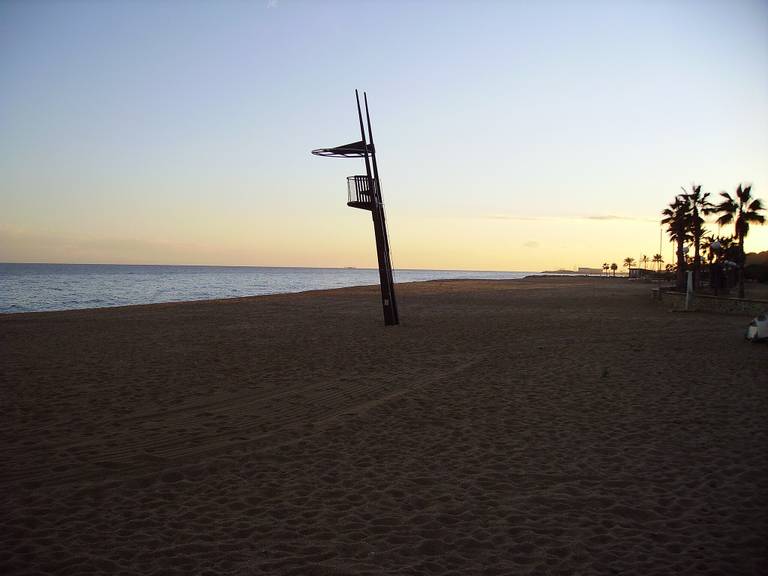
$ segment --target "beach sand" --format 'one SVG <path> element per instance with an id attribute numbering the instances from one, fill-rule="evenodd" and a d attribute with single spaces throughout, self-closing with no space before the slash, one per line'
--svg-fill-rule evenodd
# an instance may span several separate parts
<path id="1" fill-rule="evenodd" d="M 745 343 L 742 335 L 750 316 L 706 313 L 673 313 L 650 298 L 651 286 L 615 279 L 537 278 L 515 281 L 445 281 L 398 285 L 402 326 L 383 328 L 377 287 L 217 301 L 0 316 L 1 487 L 0 574 L 767 574 L 768 558 L 768 346 Z"/>

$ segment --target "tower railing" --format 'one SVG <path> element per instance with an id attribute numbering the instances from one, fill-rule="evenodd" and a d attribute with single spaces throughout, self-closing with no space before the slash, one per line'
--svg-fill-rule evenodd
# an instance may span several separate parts
<path id="1" fill-rule="evenodd" d="M 347 177 L 348 195 L 348 206 L 358 208 L 369 210 L 373 210 L 373 196 L 374 184 L 373 179 L 365 175 L 356 175 Z"/>

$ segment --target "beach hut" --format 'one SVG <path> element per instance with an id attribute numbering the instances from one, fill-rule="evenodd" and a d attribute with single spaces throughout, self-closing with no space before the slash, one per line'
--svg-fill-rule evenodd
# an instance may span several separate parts
<path id="1" fill-rule="evenodd" d="M 355 91 L 361 137 L 360 141 L 335 147 L 315 149 L 312 154 L 325 157 L 346 158 L 363 158 L 366 171 L 366 175 L 355 175 L 347 177 L 347 205 L 354 208 L 371 211 L 376 243 L 384 320 L 386 326 L 399 324 L 399 319 L 394 287 L 393 275 L 382 195 L 367 98 L 368 94 L 364 93 L 365 112 L 367 129 L 366 135 L 358 91 Z"/>

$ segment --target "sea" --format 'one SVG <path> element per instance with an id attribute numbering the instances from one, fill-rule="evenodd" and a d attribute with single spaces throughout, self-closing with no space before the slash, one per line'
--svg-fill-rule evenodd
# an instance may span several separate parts
<path id="1" fill-rule="evenodd" d="M 249 267 L 157 265 L 50 264 L 0 263 L 0 313 L 37 312 L 240 297 L 379 284 L 378 269 L 332 268 Z M 394 270 L 395 283 L 445 279 L 516 279 L 539 274 L 535 272 L 460 271 L 444 270 L 402 270 Z"/>

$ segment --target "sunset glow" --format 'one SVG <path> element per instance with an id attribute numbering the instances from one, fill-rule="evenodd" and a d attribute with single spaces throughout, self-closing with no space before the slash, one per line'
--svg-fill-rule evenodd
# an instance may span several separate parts
<path id="1" fill-rule="evenodd" d="M 768 200 L 768 8 L 764 2 L 579 2 L 395 3 L 281 2 L 121 3 L 0 3 L 0 226 L 0 261 L 375 267 L 376 257 L 368 214 L 346 208 L 345 176 L 363 173 L 360 160 L 319 160 L 308 151 L 356 139 L 355 87 L 369 91 L 394 261 L 397 268 L 528 270 L 590 266 L 659 252 L 660 212 L 684 186 L 699 182 L 707 192 L 733 191 L 740 182 L 752 182 L 754 196 Z M 768 226 L 752 228 L 746 251 L 768 250 Z M 364 17 L 375 23 L 360 47 L 350 33 Z M 664 238 L 661 254 L 671 262 L 671 247 Z"/>

